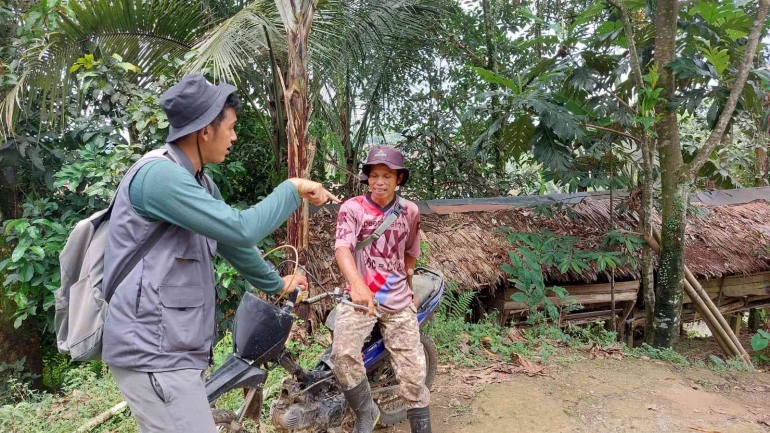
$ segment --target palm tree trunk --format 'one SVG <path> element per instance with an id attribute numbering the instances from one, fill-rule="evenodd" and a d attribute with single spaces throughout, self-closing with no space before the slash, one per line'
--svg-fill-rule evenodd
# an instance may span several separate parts
<path id="1" fill-rule="evenodd" d="M 683 294 L 682 285 L 684 274 L 684 238 L 690 178 L 685 170 L 679 138 L 677 114 L 675 110 L 667 111 L 665 100 L 655 109 L 662 116 L 656 128 L 658 136 L 658 149 L 660 156 L 663 201 L 662 218 L 662 240 L 658 284 L 655 295 L 655 304 L 653 344 L 657 347 L 671 347 L 679 335 Z M 655 63 L 660 74 L 659 85 L 663 87 L 662 99 L 671 100 L 676 90 L 675 77 L 665 65 L 675 60 L 678 11 L 679 7 L 678 0 L 659 0 L 655 18 Z"/>
<path id="2" fill-rule="evenodd" d="M 309 98 L 308 41 L 315 10 L 316 0 L 297 2 L 290 0 L 275 0 L 286 30 L 288 58 L 288 79 L 284 89 L 284 104 L 287 117 L 288 163 L 288 177 L 309 177 L 316 149 L 315 140 L 309 141 L 308 134 L 311 106 Z M 289 221 L 287 241 L 297 248 L 300 254 L 299 262 L 305 264 L 308 244 L 308 225 L 309 213 L 308 202 L 304 200 L 300 212 L 293 214 Z"/>

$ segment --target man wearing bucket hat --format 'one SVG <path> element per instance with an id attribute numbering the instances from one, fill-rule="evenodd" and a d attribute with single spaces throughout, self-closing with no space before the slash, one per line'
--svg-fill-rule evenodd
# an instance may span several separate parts
<path id="1" fill-rule="evenodd" d="M 416 205 L 396 195 L 396 187 L 405 185 L 409 178 L 409 170 L 404 166 L 403 155 L 396 149 L 385 146 L 375 146 L 370 152 L 362 170 L 361 182 L 369 186 L 368 194 L 347 200 L 341 207 L 338 214 L 335 248 L 335 257 L 348 283 L 351 300 L 369 312 L 362 312 L 348 305 L 340 304 L 334 326 L 334 339 L 331 358 L 337 378 L 343 387 L 346 400 L 356 414 L 355 433 L 371 432 L 378 421 L 380 413 L 372 399 L 366 374 L 360 352 L 366 338 L 378 322 L 400 385 L 401 395 L 408 404 L 408 416 L 412 433 L 425 433 L 431 431 L 428 403 L 431 396 L 425 384 L 426 366 L 424 351 L 420 339 L 416 304 L 409 281 L 420 252 L 420 215 Z"/>
<path id="2" fill-rule="evenodd" d="M 166 146 L 145 155 L 127 172 L 118 189 L 112 206 L 109 232 L 104 259 L 103 288 L 110 298 L 103 334 L 102 358 L 108 365 L 136 420 L 141 432 L 216 432 L 205 393 L 203 373 L 212 361 L 216 295 L 212 260 L 217 253 L 230 262 L 254 287 L 271 294 L 308 285 L 305 277 L 283 278 L 265 262 L 255 245 L 281 225 L 299 206 L 303 197 L 318 205 L 337 200 L 318 183 L 303 179 L 289 179 L 281 184 L 265 199 L 247 210 L 239 211 L 226 204 L 215 184 L 202 170 L 206 163 L 222 163 L 236 139 L 234 129 L 240 105 L 233 86 L 227 84 L 211 85 L 202 75 L 188 75 L 162 95 L 161 103 L 170 123 Z"/>

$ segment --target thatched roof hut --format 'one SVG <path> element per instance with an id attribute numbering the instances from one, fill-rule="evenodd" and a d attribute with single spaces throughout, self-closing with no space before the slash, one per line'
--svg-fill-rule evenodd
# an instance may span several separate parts
<path id="1" fill-rule="evenodd" d="M 475 290 L 494 287 L 506 280 L 499 266 L 508 261 L 508 252 L 511 248 L 501 227 L 506 227 L 516 232 L 535 232 L 544 228 L 556 234 L 578 237 L 582 248 L 590 249 L 598 244 L 610 227 L 609 192 L 457 200 L 442 200 L 418 202 L 422 215 L 422 237 L 429 247 L 428 262 L 430 266 L 443 272 L 447 279 L 456 281 L 462 289 Z M 686 263 L 697 278 L 715 278 L 727 275 L 748 275 L 770 270 L 770 187 L 737 190 L 706 192 L 691 195 L 691 203 L 700 209 L 689 221 L 686 240 Z M 313 212 L 310 228 L 310 269 L 325 283 L 340 285 L 345 283 L 335 264 L 333 255 L 336 209 L 330 206 Z M 610 275 L 593 269 L 577 274 L 571 271 L 563 275 L 557 269 L 546 269 L 546 277 L 555 284 L 606 282 Z M 631 211 L 616 211 L 616 227 L 637 232 L 637 216 Z M 551 217 L 536 213 L 537 206 L 567 204 L 570 211 L 555 212 Z M 639 269 L 624 268 L 616 270 L 616 280 L 633 280 L 639 278 Z M 616 204 L 629 198 L 621 192 L 616 199 Z"/>
<path id="2" fill-rule="evenodd" d="M 443 273 L 448 281 L 456 282 L 460 290 L 477 290 L 486 298 L 479 306 L 478 315 L 498 309 L 501 320 L 522 319 L 526 312 L 525 306 L 510 300 L 515 288 L 509 287 L 501 265 L 509 262 L 508 251 L 513 249 L 502 228 L 531 233 L 546 229 L 555 234 L 579 238 L 577 247 L 583 250 L 595 250 L 610 227 L 610 198 L 607 192 L 539 196 L 427 201 L 417 202 L 422 214 L 422 238 L 428 245 L 427 261 L 429 266 Z M 752 307 L 770 305 L 770 187 L 724 191 L 702 192 L 690 196 L 695 209 L 690 217 L 686 235 L 686 264 L 723 311 L 732 314 Z M 564 286 L 586 309 L 564 316 L 563 322 L 581 323 L 611 318 L 609 273 L 592 268 L 578 274 L 572 271 L 562 273 L 555 269 L 543 269 L 548 284 Z M 337 206 L 329 206 L 313 211 L 310 227 L 309 270 L 328 288 L 346 284 L 334 260 L 333 250 Z M 634 327 L 643 324 L 642 297 L 639 293 L 639 268 L 626 266 L 615 270 L 615 299 L 618 303 L 617 318 Z M 633 198 L 619 191 L 614 198 L 616 228 L 637 232 L 638 216 L 630 210 Z M 694 316 L 691 306 L 685 305 L 685 321 Z"/>

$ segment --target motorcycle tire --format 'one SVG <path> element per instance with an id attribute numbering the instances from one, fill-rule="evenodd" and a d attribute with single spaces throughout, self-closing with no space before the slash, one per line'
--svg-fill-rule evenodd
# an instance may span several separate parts
<path id="1" fill-rule="evenodd" d="M 426 374 L 425 383 L 428 388 L 431 388 L 435 379 L 438 363 L 438 353 L 435 344 L 429 336 L 421 333 L 420 340 L 423 346 L 426 360 Z M 407 409 L 405 401 L 401 400 L 401 404 L 394 408 L 390 409 L 378 406 L 380 410 L 380 419 L 378 425 L 382 427 L 387 427 L 395 425 L 403 421 L 407 418 Z"/>
<path id="2" fill-rule="evenodd" d="M 235 421 L 236 416 L 234 412 L 228 410 L 216 409 L 212 409 L 212 414 L 218 432 L 221 427 L 225 433 L 250 433 L 237 423 Z"/>

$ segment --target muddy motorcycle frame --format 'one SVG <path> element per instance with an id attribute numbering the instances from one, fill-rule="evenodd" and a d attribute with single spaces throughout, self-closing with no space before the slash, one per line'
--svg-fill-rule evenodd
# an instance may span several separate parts
<path id="1" fill-rule="evenodd" d="M 249 418 L 259 425 L 264 398 L 263 388 L 271 369 L 281 366 L 290 374 L 289 384 L 283 386 L 282 395 L 271 407 L 273 425 L 281 432 L 301 431 L 310 425 L 318 431 L 334 431 L 343 420 L 346 406 L 334 374 L 334 368 L 330 360 L 331 345 L 312 370 L 306 371 L 294 359 L 285 347 L 295 318 L 291 313 L 296 305 L 308 305 L 327 299 L 342 303 L 345 296 L 338 288 L 334 292 L 328 292 L 296 302 L 298 291 L 292 294 L 279 306 L 268 303 L 248 292 L 244 295 L 236 312 L 233 330 L 233 353 L 227 357 L 223 364 L 207 377 L 205 387 L 209 403 L 213 404 L 225 393 L 239 389 L 245 391 L 244 402 L 237 412 L 211 409 L 219 430 L 233 432 L 244 431 L 241 426 L 244 419 Z M 421 327 L 430 319 L 443 297 L 444 281 L 441 275 L 429 269 L 418 268 L 413 279 L 413 289 L 420 302 L 417 317 Z M 377 326 L 361 352 L 371 382 L 374 375 L 380 376 L 389 356 L 378 328 Z M 286 404 L 287 395 L 315 394 L 320 394 L 317 405 Z M 378 392 L 398 396 L 398 386 L 379 387 L 372 382 L 373 396 Z M 435 360 L 435 347 L 427 336 L 421 335 L 427 356 L 429 348 Z M 390 418 L 388 425 L 398 422 L 405 418 L 405 409 Z M 329 314 L 326 325 L 333 331 L 336 309 Z M 435 373 L 435 362 L 428 375 L 431 382 Z"/>

